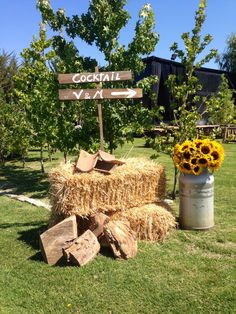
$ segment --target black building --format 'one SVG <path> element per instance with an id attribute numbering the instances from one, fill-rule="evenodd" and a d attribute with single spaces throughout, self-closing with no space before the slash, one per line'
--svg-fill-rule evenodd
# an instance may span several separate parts
<path id="1" fill-rule="evenodd" d="M 181 75 L 182 77 L 185 73 L 185 68 L 181 63 L 152 56 L 143 60 L 146 64 L 146 68 L 142 74 L 135 79 L 138 80 L 151 75 L 157 75 L 159 79 L 157 83 L 153 87 L 154 90 L 157 96 L 156 100 L 152 103 L 148 98 L 144 96 L 144 100 L 145 104 L 149 107 L 154 106 L 162 106 L 165 108 L 164 117 L 163 116 L 164 121 L 169 121 L 173 119 L 173 112 L 170 105 L 171 101 L 171 97 L 167 87 L 165 83 L 167 79 L 170 74 Z M 224 74 L 227 78 L 229 83 L 229 87 L 236 90 L 236 73 L 230 73 L 225 71 L 206 68 L 203 67 L 195 71 L 195 75 L 198 77 L 200 85 L 202 85 L 202 90 L 198 93 L 203 96 L 209 96 L 215 94 L 218 90 L 219 86 L 221 82 L 221 75 Z"/>

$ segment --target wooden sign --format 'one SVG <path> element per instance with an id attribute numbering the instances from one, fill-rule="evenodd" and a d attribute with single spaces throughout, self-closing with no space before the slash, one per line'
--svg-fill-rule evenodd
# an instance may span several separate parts
<path id="1" fill-rule="evenodd" d="M 75 100 L 97 100 L 98 104 L 98 113 L 100 133 L 100 148 L 103 152 L 104 148 L 102 113 L 102 104 L 98 100 L 105 99 L 121 99 L 142 98 L 142 89 L 138 88 L 129 88 L 107 89 L 102 89 L 102 82 L 121 81 L 128 80 L 132 79 L 131 71 L 107 72 L 100 72 L 97 65 L 94 73 L 85 73 L 63 74 L 58 74 L 58 80 L 60 84 L 71 84 L 92 83 L 96 83 L 96 89 L 59 89 L 59 99 L 63 101 Z"/>
<path id="2" fill-rule="evenodd" d="M 120 71 L 118 72 L 105 72 L 89 73 L 85 73 L 65 74 L 60 74 L 58 75 L 58 79 L 60 84 L 64 84 L 83 83 L 100 82 L 121 81 L 128 80 L 132 79 L 132 76 L 131 71 Z"/>
<path id="3" fill-rule="evenodd" d="M 138 88 L 114 89 L 102 89 L 98 88 L 100 89 L 63 89 L 59 90 L 59 99 L 64 101 L 69 100 L 79 100 L 110 99 L 119 99 L 142 98 L 142 89 Z"/>

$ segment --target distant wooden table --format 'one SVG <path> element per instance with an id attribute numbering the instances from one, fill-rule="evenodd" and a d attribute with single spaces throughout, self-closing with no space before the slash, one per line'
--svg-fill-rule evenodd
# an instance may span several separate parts
<path id="1" fill-rule="evenodd" d="M 205 135 L 210 135 L 215 128 L 215 130 L 221 127 L 218 125 L 197 125 L 196 128 L 197 128 L 197 132 L 199 135 L 202 130 L 204 134 Z M 159 127 L 155 127 L 154 132 L 157 135 L 162 136 L 169 132 L 170 134 L 173 131 L 178 129 L 178 126 L 175 126 L 172 125 L 168 126 L 164 127 L 166 128 Z"/>
<path id="2" fill-rule="evenodd" d="M 223 142 L 227 142 L 236 141 L 236 126 L 227 126 L 229 127 L 225 127 L 224 133 Z"/>
<path id="3" fill-rule="evenodd" d="M 217 124 L 213 125 L 198 125 L 196 126 L 198 135 L 199 136 L 201 132 L 202 131 L 204 135 L 209 135 L 215 130 L 219 129 L 220 127 L 220 125 L 216 125 Z"/>

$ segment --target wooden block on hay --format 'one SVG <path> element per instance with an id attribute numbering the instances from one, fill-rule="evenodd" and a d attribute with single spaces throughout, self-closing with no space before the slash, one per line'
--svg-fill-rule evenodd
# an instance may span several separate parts
<path id="1" fill-rule="evenodd" d="M 166 209 L 167 204 L 163 204 L 148 204 L 143 206 L 131 208 L 125 211 L 120 212 L 116 213 L 111 217 L 111 221 L 115 220 L 128 220 L 132 229 L 137 233 L 137 237 L 139 240 L 154 241 L 163 241 L 168 234 L 170 230 L 176 227 L 175 217 L 173 216 L 171 212 Z"/>
<path id="2" fill-rule="evenodd" d="M 51 172 L 49 177 L 50 183 L 50 199 L 52 206 L 52 212 L 63 215 L 68 216 L 73 214 L 81 216 L 88 216 L 98 212 L 115 212 L 134 207 L 138 207 L 148 203 L 156 202 L 164 198 L 166 184 L 165 171 L 163 166 L 147 159 L 141 158 L 130 158 L 125 160 L 125 164 L 116 168 L 112 174 L 106 175 L 93 171 L 89 173 L 75 173 L 71 164 L 62 165 Z"/>

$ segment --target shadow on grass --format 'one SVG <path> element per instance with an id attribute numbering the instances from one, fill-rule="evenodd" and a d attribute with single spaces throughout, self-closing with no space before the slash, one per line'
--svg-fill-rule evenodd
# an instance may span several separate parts
<path id="1" fill-rule="evenodd" d="M 31 197 L 38 198 L 42 198 L 47 196 L 47 192 L 49 187 L 49 184 L 47 180 L 47 175 L 42 173 L 38 170 L 19 168 L 13 165 L 7 165 L 1 167 L 0 174 L 0 185 L 6 189 L 14 189 L 14 193 L 19 194 L 30 193 Z"/>
<path id="2" fill-rule="evenodd" d="M 39 222 L 32 223 L 29 225 L 38 227 L 21 231 L 18 232 L 19 235 L 18 240 L 21 241 L 29 246 L 31 246 L 33 249 L 39 251 L 37 252 L 29 258 L 30 260 L 42 262 L 43 260 L 44 262 L 43 257 L 40 251 L 39 238 L 41 233 L 43 233 L 47 228 L 47 224 L 46 226 L 45 222 Z"/>
<path id="3" fill-rule="evenodd" d="M 114 259 L 114 253 L 113 255 L 112 251 L 110 247 L 101 247 L 100 253 L 101 255 L 109 258 Z"/>
<path id="4" fill-rule="evenodd" d="M 33 255 L 29 257 L 29 261 L 30 260 L 38 262 L 45 262 L 43 256 L 41 252 L 39 240 L 40 234 L 47 230 L 47 225 L 42 221 L 36 221 L 38 222 L 24 223 L 4 224 L 0 224 L 0 228 L 22 227 L 23 226 L 37 226 L 37 227 L 26 230 L 20 231 L 18 232 L 19 236 L 17 239 L 18 240 L 31 247 L 35 250 L 37 250 L 37 252 Z M 101 255 L 109 258 L 114 259 L 114 255 L 109 247 L 101 247 L 100 253 Z M 66 261 L 64 257 L 63 257 L 53 266 L 58 267 L 74 267 L 76 266 L 72 263 Z"/>

